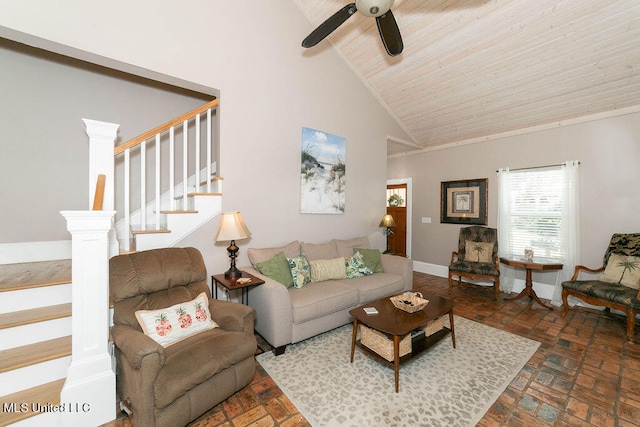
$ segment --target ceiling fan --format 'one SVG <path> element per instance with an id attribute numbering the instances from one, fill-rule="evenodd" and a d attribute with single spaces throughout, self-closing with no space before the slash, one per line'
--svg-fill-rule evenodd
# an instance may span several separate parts
<path id="1" fill-rule="evenodd" d="M 403 41 L 396 21 L 391 10 L 394 0 L 358 0 L 345 6 L 339 10 L 322 23 L 305 38 L 302 43 L 302 47 L 309 48 L 314 46 L 325 38 L 335 30 L 357 11 L 366 16 L 376 18 L 377 27 L 384 46 L 389 56 L 395 56 L 401 53 L 403 49 Z"/>

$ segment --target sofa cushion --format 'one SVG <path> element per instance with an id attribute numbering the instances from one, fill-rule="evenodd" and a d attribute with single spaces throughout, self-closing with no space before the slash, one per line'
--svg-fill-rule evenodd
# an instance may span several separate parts
<path id="1" fill-rule="evenodd" d="M 640 258 L 632 256 L 628 256 L 612 253 L 610 256 L 606 267 L 604 273 L 599 280 L 604 282 L 617 283 L 635 289 L 639 289 L 640 271 Z"/>
<path id="2" fill-rule="evenodd" d="M 314 282 L 320 282 L 335 279 L 340 279 L 347 278 L 346 266 L 344 257 L 338 257 L 340 258 L 318 260 L 316 261 L 310 261 L 311 281 Z"/>
<path id="3" fill-rule="evenodd" d="M 384 272 L 381 261 L 380 252 L 378 249 L 354 248 L 354 253 L 358 252 L 362 254 L 364 263 L 369 269 L 375 273 L 380 273 Z"/>
<path id="4" fill-rule="evenodd" d="M 348 257 L 354 255 L 354 248 L 369 248 L 369 240 L 367 236 L 360 237 L 346 240 L 333 239 L 334 244 L 335 243 L 338 256 L 343 257 Z"/>
<path id="5" fill-rule="evenodd" d="M 358 291 L 358 305 L 367 303 L 380 298 L 402 292 L 404 285 L 404 278 L 400 275 L 389 273 L 378 273 L 367 276 L 352 279 L 348 279 L 337 281 L 342 284 Z"/>
<path id="6" fill-rule="evenodd" d="M 164 347 L 167 347 L 198 333 L 218 326 L 211 318 L 208 306 L 208 296 L 203 292 L 198 297 L 193 300 L 177 304 L 167 308 L 155 310 L 139 310 L 134 313 L 144 333 Z"/>
<path id="7" fill-rule="evenodd" d="M 332 280 L 323 282 L 311 283 L 299 289 L 293 288 L 289 290 L 292 308 L 293 323 L 299 324 L 331 314 L 358 305 L 358 290 L 339 281 Z"/>
<path id="8" fill-rule="evenodd" d="M 258 263 L 266 261 L 270 259 L 278 253 L 282 251 L 287 258 L 292 258 L 300 255 L 300 242 L 296 240 L 289 243 L 283 246 L 268 248 L 248 248 L 247 253 L 249 260 L 254 267 L 256 267 Z"/>
<path id="9" fill-rule="evenodd" d="M 288 261 L 293 281 L 293 285 L 297 288 L 300 288 L 307 284 L 311 281 L 311 277 L 310 266 L 308 261 L 304 253 L 297 257 L 287 259 Z"/>
<path id="10" fill-rule="evenodd" d="M 221 371 L 252 356 L 256 350 L 256 341 L 254 335 L 241 332 L 224 330 L 216 328 L 186 339 L 166 349 L 166 357 L 164 365 L 154 383 L 154 390 L 156 406 L 161 409 L 175 401 L 176 399 Z M 192 369 L 195 365 L 198 369 Z"/>
<path id="11" fill-rule="evenodd" d="M 323 260 L 330 259 L 334 259 L 339 257 L 337 247 L 335 241 L 320 244 L 306 243 L 302 242 L 300 246 L 301 248 L 301 252 L 305 253 L 306 256 L 309 261 Z"/>
<path id="12" fill-rule="evenodd" d="M 291 271 L 288 259 L 284 254 L 284 252 L 280 251 L 269 260 L 258 263 L 256 267 L 260 273 L 282 284 L 288 288 L 294 285 Z"/>

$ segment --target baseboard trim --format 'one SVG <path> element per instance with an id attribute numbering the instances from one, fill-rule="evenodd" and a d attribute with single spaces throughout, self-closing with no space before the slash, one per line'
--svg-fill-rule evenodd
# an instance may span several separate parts
<path id="1" fill-rule="evenodd" d="M 61 241 L 25 242 L 17 243 L 8 243 L 0 244 L 0 264 L 11 264 L 42 261 L 48 261 L 71 258 L 71 240 L 63 240 Z"/>
<path id="2" fill-rule="evenodd" d="M 433 264 L 417 261 L 413 261 L 413 267 L 414 271 L 432 275 L 435 276 L 444 278 L 448 277 L 448 266 L 444 266 Z"/>
<path id="3" fill-rule="evenodd" d="M 437 265 L 433 264 L 416 261 L 413 261 L 413 267 L 415 271 L 439 277 L 448 278 L 448 266 Z M 552 299 L 554 291 L 554 286 L 549 284 L 534 282 L 533 283 L 534 289 L 539 298 L 548 300 Z M 515 279 L 512 291 L 513 294 L 517 294 L 525 288 L 525 281 L 522 279 Z M 463 278 L 463 281 L 474 284 L 492 286 L 491 282 L 474 281 L 468 280 Z"/>

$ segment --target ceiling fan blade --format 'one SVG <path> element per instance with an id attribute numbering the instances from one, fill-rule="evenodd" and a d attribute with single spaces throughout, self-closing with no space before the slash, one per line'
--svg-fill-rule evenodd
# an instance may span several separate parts
<path id="1" fill-rule="evenodd" d="M 377 26 L 384 46 L 389 56 L 395 56 L 399 54 L 403 51 L 403 41 L 396 21 L 391 10 L 390 9 L 387 13 L 376 18 Z"/>
<path id="2" fill-rule="evenodd" d="M 355 3 L 352 3 L 345 6 L 322 23 L 305 38 L 302 43 L 302 47 L 309 48 L 316 45 L 335 30 L 351 16 L 357 11 Z"/>

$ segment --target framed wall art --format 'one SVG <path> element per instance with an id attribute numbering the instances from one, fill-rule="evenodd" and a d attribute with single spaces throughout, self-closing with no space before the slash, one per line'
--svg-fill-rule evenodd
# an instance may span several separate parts
<path id="1" fill-rule="evenodd" d="M 344 214 L 345 208 L 346 138 L 308 128 L 302 128 L 301 176 L 301 213 L 324 214 Z"/>
<path id="2" fill-rule="evenodd" d="M 487 225 L 487 212 L 488 178 L 483 179 L 477 179 L 441 182 L 441 223 L 465 224 L 474 225 Z"/>

